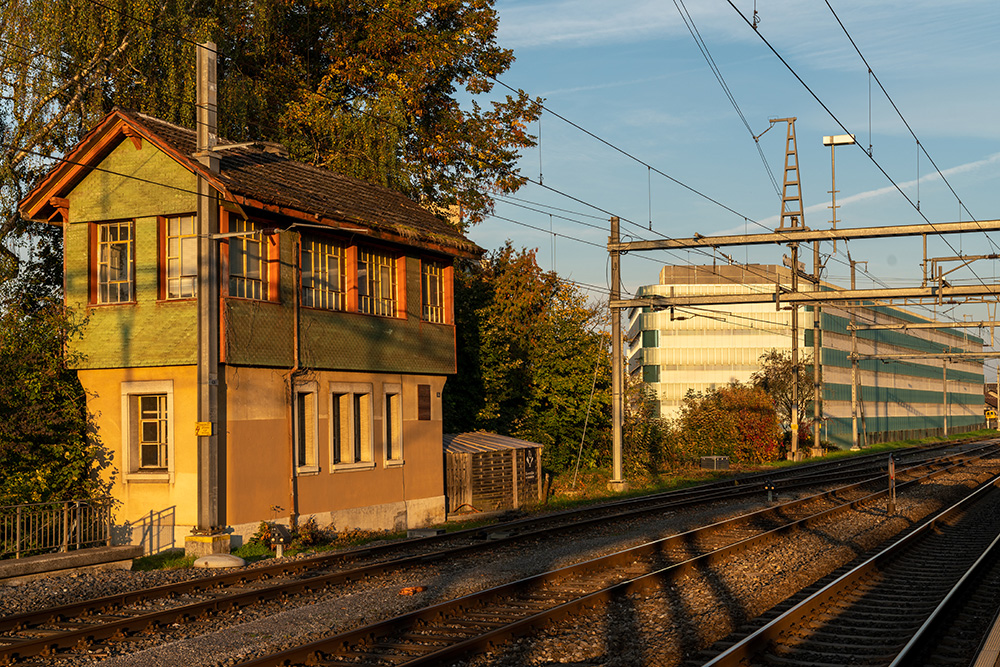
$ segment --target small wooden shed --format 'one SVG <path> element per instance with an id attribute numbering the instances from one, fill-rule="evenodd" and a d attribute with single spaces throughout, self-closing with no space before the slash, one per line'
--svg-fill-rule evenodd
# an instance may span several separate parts
<path id="1" fill-rule="evenodd" d="M 444 446 L 446 489 L 446 512 L 450 514 L 464 510 L 491 511 L 505 509 L 516 509 L 524 505 L 536 503 L 542 499 L 541 444 L 485 432 L 473 432 L 458 434 L 443 434 Z"/>

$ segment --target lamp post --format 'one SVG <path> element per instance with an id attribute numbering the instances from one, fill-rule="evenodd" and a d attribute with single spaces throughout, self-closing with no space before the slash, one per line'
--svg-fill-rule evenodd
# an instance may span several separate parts
<path id="1" fill-rule="evenodd" d="M 822 413 L 820 404 L 822 383 L 821 376 L 821 355 L 820 326 L 821 308 L 817 305 L 814 309 L 814 423 Z M 831 219 L 832 229 L 836 229 L 837 217 L 835 166 L 835 150 L 837 145 L 851 145 L 856 143 L 854 134 L 823 136 L 823 144 L 831 147 Z M 856 331 L 852 326 L 852 416 L 854 423 L 852 440 L 853 448 L 857 449 L 856 402 L 857 353 L 856 344 Z M 820 269 L 819 252 L 819 244 L 817 240 L 814 244 L 814 276 L 816 280 L 816 290 L 819 291 L 819 273 Z M 814 447 L 820 448 L 818 430 L 814 429 Z M 854 266 L 852 261 L 851 269 L 852 289 L 854 288 Z M 851 308 L 851 322 L 854 323 L 854 309 Z M 836 240 L 832 251 L 836 254 Z"/>

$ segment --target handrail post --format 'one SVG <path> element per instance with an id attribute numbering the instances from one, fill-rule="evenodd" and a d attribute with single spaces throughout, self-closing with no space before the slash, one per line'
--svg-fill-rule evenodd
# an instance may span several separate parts
<path id="1" fill-rule="evenodd" d="M 15 558 L 19 559 L 21 552 L 21 514 L 22 512 L 20 504 L 16 509 L 16 514 L 15 519 L 16 523 L 15 528 Z"/>
<path id="2" fill-rule="evenodd" d="M 69 518 L 69 501 L 65 501 L 63 504 L 62 517 L 62 537 L 60 547 L 60 552 L 68 552 L 70 523 Z"/>

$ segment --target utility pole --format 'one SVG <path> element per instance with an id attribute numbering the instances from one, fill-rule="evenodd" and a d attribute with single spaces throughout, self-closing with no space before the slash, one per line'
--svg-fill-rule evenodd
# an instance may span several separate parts
<path id="1" fill-rule="evenodd" d="M 821 325 L 822 307 L 817 303 L 813 308 L 814 399 L 813 444 L 814 450 L 821 451 L 821 443 L 818 425 L 822 423 L 822 363 L 821 358 L 822 350 Z M 831 228 L 836 231 L 837 225 L 837 215 L 835 169 L 835 146 L 855 143 L 854 135 L 845 135 L 823 136 L 823 144 L 831 146 Z M 813 241 L 814 265 L 813 275 L 815 279 L 814 286 L 815 291 L 820 291 L 820 275 L 821 267 L 819 241 Z M 836 240 L 833 241 L 833 253 L 836 254 Z"/>
<path id="2" fill-rule="evenodd" d="M 858 352 L 857 345 L 856 310 L 851 304 L 850 311 L 851 345 L 852 346 L 851 363 L 851 404 L 852 426 L 852 450 L 860 449 L 858 443 L 858 404 Z M 856 284 L 856 263 L 847 252 L 850 266 L 851 291 L 855 290 Z"/>
<path id="3" fill-rule="evenodd" d="M 626 490 L 622 471 L 623 467 L 622 446 L 623 415 L 621 313 L 621 308 L 611 305 L 612 352 L 612 403 L 613 467 L 612 478 L 609 485 L 612 490 L 619 491 Z M 610 250 L 611 270 L 611 285 L 610 296 L 612 304 L 620 299 L 620 253 L 616 250 Z M 620 241 L 619 219 L 616 215 L 610 218 L 611 235 L 609 240 L 610 244 L 616 244 Z"/>
<path id="4" fill-rule="evenodd" d="M 943 433 L 944 437 L 948 437 L 948 417 L 949 409 L 947 385 L 947 369 L 948 359 L 942 359 L 942 367 L 943 373 L 942 377 L 943 383 L 942 387 L 943 391 Z"/>
<path id="5" fill-rule="evenodd" d="M 197 298 L 198 308 L 198 358 L 197 371 L 198 389 L 196 434 L 198 441 L 198 507 L 197 526 L 193 535 L 186 538 L 185 545 L 187 553 L 199 555 L 229 551 L 229 538 L 221 531 L 219 464 L 219 304 L 218 253 L 212 236 L 219 232 L 219 210 L 217 194 L 205 177 L 199 177 L 197 203 L 198 239 Z M 195 157 L 209 172 L 220 173 L 220 159 L 212 152 L 218 141 L 217 112 L 216 44 L 209 42 L 197 46 L 197 144 Z"/>
<path id="6" fill-rule="evenodd" d="M 813 362 L 814 380 L 813 443 L 814 453 L 822 453 L 822 447 L 820 435 L 820 426 L 822 422 L 822 412 L 821 401 L 822 397 L 821 354 L 822 350 L 821 327 L 822 308 L 818 303 L 813 306 Z M 820 291 L 820 275 L 821 267 L 819 241 L 813 241 L 813 263 L 814 291 Z"/>

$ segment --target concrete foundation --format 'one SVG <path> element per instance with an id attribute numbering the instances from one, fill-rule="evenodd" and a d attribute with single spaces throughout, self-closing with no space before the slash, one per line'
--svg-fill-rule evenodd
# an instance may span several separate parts
<path id="1" fill-rule="evenodd" d="M 230 538 L 229 534 L 223 533 L 208 535 L 191 535 L 185 536 L 185 555 L 200 557 L 213 554 L 226 554 L 230 553 Z"/>

